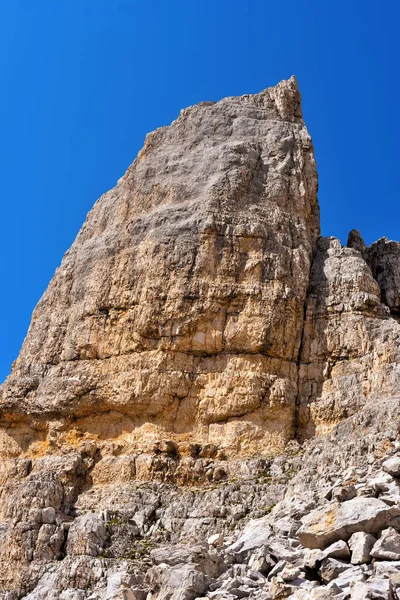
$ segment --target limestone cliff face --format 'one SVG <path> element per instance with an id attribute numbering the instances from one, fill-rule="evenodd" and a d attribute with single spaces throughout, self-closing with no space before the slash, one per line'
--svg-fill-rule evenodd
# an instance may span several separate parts
<path id="1" fill-rule="evenodd" d="M 2 391 L 3 448 L 10 454 L 25 451 L 38 439 L 56 442 L 72 428 L 107 440 L 130 434 L 129 442 L 142 448 L 163 436 L 214 444 L 232 454 L 279 451 L 294 434 L 298 361 L 312 253 L 319 234 L 316 171 L 312 143 L 301 116 L 300 95 L 294 77 L 256 95 L 228 98 L 216 103 L 208 102 L 183 110 L 177 120 L 147 136 L 143 150 L 115 188 L 99 199 L 35 310 L 24 346 Z"/>
<path id="2" fill-rule="evenodd" d="M 34 312 L 26 340 L 10 376 L 0 390 L 0 450 L 6 457 L 57 451 L 85 439 L 116 443 L 125 451 L 146 452 L 166 437 L 178 443 L 183 453 L 194 453 L 190 444 L 210 444 L 224 455 L 275 454 L 293 437 L 300 440 L 329 430 L 337 423 L 360 409 L 370 399 L 397 395 L 399 383 L 400 244 L 383 239 L 367 248 L 357 230 L 350 233 L 347 249 L 336 238 L 320 238 L 316 167 L 311 140 L 302 119 L 300 94 L 294 77 L 258 94 L 207 102 L 183 110 L 175 122 L 148 135 L 139 156 L 114 188 L 98 200 Z"/>
<path id="3" fill-rule="evenodd" d="M 183 110 L 177 120 L 147 136 L 143 150 L 115 188 L 98 200 L 34 312 L 23 348 L 0 392 L 0 600 L 193 600 L 203 598 L 274 600 L 288 596 L 302 600 L 333 597 L 324 583 L 334 577 L 341 598 L 351 597 L 346 577 L 337 578 L 352 553 L 371 563 L 366 541 L 377 544 L 381 558 L 386 537 L 371 542 L 382 529 L 400 527 L 400 457 L 392 456 L 382 475 L 380 459 L 399 450 L 400 356 L 400 244 L 383 238 L 367 249 L 358 231 L 352 231 L 346 248 L 336 238 L 320 238 L 316 167 L 311 140 L 303 122 L 297 81 L 292 78 L 258 94 L 205 103 Z M 361 565 L 346 576 L 360 584 L 356 597 L 392 598 L 398 579 L 388 580 L 396 566 Z M 349 539 L 352 532 L 365 542 L 357 552 Z M 304 541 L 328 554 L 309 554 Z M 400 543 L 393 528 L 389 530 L 390 544 Z M 258 518 L 244 534 L 240 533 L 249 518 Z M 327 551 L 328 540 L 338 540 L 339 546 Z M 342 566 L 325 562 L 340 557 Z"/>
<path id="4" fill-rule="evenodd" d="M 358 233 L 358 240 L 362 243 L 355 250 L 354 233 L 349 240 L 350 247 L 342 247 L 338 239 L 332 238 L 320 238 L 316 246 L 310 280 L 299 372 L 299 433 L 304 437 L 327 432 L 340 421 L 354 414 L 370 400 L 378 401 L 398 395 L 400 390 L 400 326 L 391 313 L 389 305 L 382 303 L 387 294 L 393 301 L 399 291 L 395 278 L 399 273 L 400 261 L 388 260 L 386 244 L 375 243 L 367 250 Z M 383 265 L 379 282 L 373 277 L 374 267 L 372 262 Z M 363 256 L 368 254 L 372 259 L 368 259 L 372 272 Z M 400 248 L 400 244 L 391 241 L 392 247 Z"/>

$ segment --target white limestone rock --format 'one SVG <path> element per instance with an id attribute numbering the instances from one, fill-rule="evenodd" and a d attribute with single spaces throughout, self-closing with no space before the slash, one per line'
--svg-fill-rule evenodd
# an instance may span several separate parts
<path id="1" fill-rule="evenodd" d="M 363 532 L 355 532 L 350 538 L 348 543 L 351 551 L 351 563 L 355 565 L 367 563 L 371 561 L 371 550 L 373 546 L 376 542 L 376 538 L 370 534 Z"/>
<path id="2" fill-rule="evenodd" d="M 387 473 L 388 473 L 394 477 L 400 477 L 400 457 L 398 456 L 393 456 L 386 460 L 382 465 L 383 470 Z"/>
<path id="3" fill-rule="evenodd" d="M 371 556 L 378 559 L 387 560 L 400 561 L 400 535 L 394 528 L 390 527 L 384 530 L 378 540 L 374 545 L 371 551 Z"/>
<path id="4" fill-rule="evenodd" d="M 347 541 L 354 532 L 361 531 L 368 533 L 376 533 L 387 527 L 397 523 L 400 527 L 400 509 L 394 506 L 390 507 L 379 499 L 358 497 L 341 504 L 335 502 L 315 510 L 302 519 L 302 525 L 297 534 L 301 543 L 308 548 L 325 548 L 330 544 L 339 540 Z"/>

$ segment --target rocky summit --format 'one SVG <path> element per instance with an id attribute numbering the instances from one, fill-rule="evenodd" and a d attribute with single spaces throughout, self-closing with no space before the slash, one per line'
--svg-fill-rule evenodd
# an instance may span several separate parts
<path id="1" fill-rule="evenodd" d="M 367 248 L 358 230 L 350 232 L 346 248 L 335 238 L 320 237 L 317 174 L 312 142 L 302 118 L 301 99 L 295 77 L 257 94 L 201 103 L 183 110 L 173 123 L 148 135 L 138 157 L 113 189 L 97 201 L 33 313 L 29 331 L 10 375 L 0 389 L 0 600 L 249 600 L 400 599 L 400 243 L 383 238 Z"/>

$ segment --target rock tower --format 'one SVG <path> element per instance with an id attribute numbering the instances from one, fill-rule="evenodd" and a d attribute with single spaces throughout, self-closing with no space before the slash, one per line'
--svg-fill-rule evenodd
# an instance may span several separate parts
<path id="1" fill-rule="evenodd" d="M 357 230 L 350 233 L 347 248 L 336 238 L 320 238 L 317 173 L 311 139 L 304 124 L 297 81 L 293 77 L 257 94 L 201 103 L 183 110 L 174 122 L 147 135 L 143 149 L 116 186 L 97 201 L 34 312 L 28 334 L 10 375 L 0 389 L 0 598 L 36 600 L 190 600 L 207 595 L 225 600 L 237 598 L 331 598 L 310 594 L 337 578 L 327 560 L 350 560 L 352 544 L 368 563 L 386 546 L 400 544 L 400 502 L 375 499 L 368 524 L 350 521 L 347 502 L 361 514 L 365 497 L 341 475 L 342 492 L 327 491 L 330 474 L 349 467 L 380 470 L 380 459 L 396 461 L 397 413 L 400 382 L 400 244 L 384 238 L 367 248 Z M 318 533 L 313 524 L 325 519 L 326 502 L 344 502 L 334 511 L 335 524 Z M 375 573 L 363 573 L 360 581 L 369 595 Z M 246 517 L 261 519 L 241 536 Z M 379 477 L 396 479 L 393 465 Z M 390 582 L 388 596 L 353 596 L 392 598 L 396 583 Z M 359 540 L 348 542 L 356 532 L 372 537 Z M 343 545 L 326 555 L 330 541 Z M 392 538 L 378 538 L 389 526 Z M 299 595 L 291 582 L 300 578 Z M 348 588 L 335 583 L 339 595 Z M 282 552 L 269 548 L 280 543 Z"/>

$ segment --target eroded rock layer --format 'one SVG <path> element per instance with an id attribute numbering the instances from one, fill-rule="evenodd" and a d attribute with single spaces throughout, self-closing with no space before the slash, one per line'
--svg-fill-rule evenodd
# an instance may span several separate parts
<path id="1" fill-rule="evenodd" d="M 27 449 L 34 440 L 58 437 L 57 431 L 75 429 L 104 438 L 114 438 L 132 431 L 142 446 L 167 433 L 177 438 L 214 443 L 232 453 L 254 453 L 260 446 L 276 452 L 293 436 L 297 383 L 297 366 L 312 253 L 319 233 L 319 212 L 316 195 L 317 181 L 312 143 L 301 116 L 300 97 L 294 77 L 256 95 L 205 103 L 183 110 L 175 122 L 148 135 L 143 150 L 116 187 L 99 199 L 35 310 L 25 343 L 2 392 L 2 421 L 17 424 L 3 443 L 14 454 Z"/>

